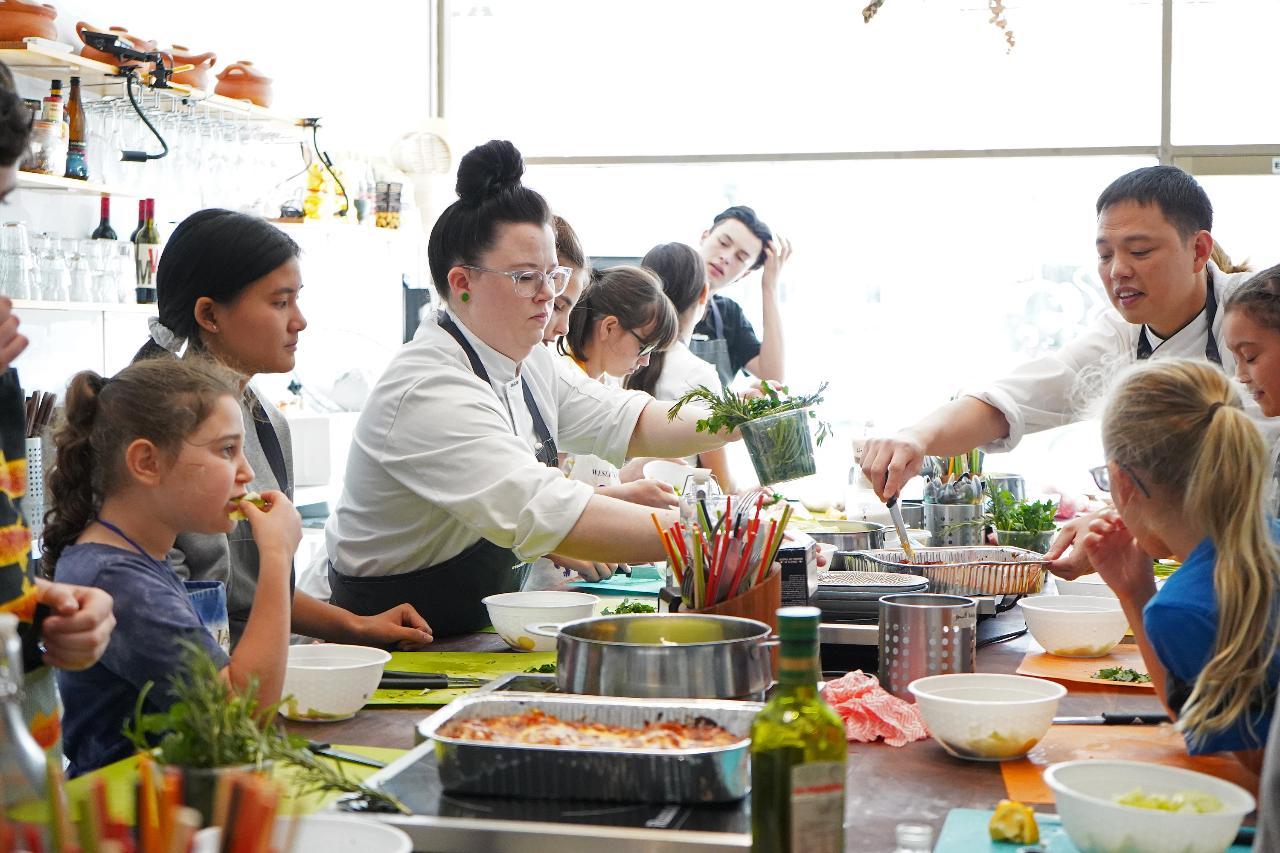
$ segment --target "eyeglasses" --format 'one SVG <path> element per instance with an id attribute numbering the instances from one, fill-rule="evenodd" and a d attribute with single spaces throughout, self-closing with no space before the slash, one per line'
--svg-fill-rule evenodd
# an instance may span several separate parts
<path id="1" fill-rule="evenodd" d="M 1088 469 L 1098 488 L 1105 492 L 1111 492 L 1109 470 L 1107 464 Z M 1121 463 L 1116 463 L 1131 478 L 1145 497 L 1150 498 L 1150 493 L 1142 482 L 1128 465 Z"/>
<path id="2" fill-rule="evenodd" d="M 547 273 L 535 270 L 516 270 L 510 271 L 487 268 L 475 265 L 459 265 L 463 268 L 507 276 L 512 280 L 516 294 L 526 299 L 535 296 L 541 289 L 544 282 L 550 285 L 553 298 L 561 295 L 566 289 L 573 272 L 570 268 L 560 266 Z"/>
<path id="3" fill-rule="evenodd" d="M 657 349 L 658 343 L 647 343 L 643 337 L 632 329 L 627 329 L 637 340 L 640 344 L 640 348 L 636 358 L 642 358 L 653 353 Z"/>

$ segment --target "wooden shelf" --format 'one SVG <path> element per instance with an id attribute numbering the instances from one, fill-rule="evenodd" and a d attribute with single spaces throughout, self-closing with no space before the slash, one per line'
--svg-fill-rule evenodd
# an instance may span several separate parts
<path id="1" fill-rule="evenodd" d="M 90 196 L 107 195 L 142 198 L 139 192 L 120 186 L 109 185 L 32 172 L 18 171 L 16 187 L 23 189 L 54 192 L 63 192 Z"/>
<path id="2" fill-rule="evenodd" d="M 158 309 L 154 304 L 67 302 L 59 302 L 36 300 L 13 300 L 14 310 L 21 311 L 46 310 L 51 311 L 69 311 L 136 314 L 156 314 Z"/>

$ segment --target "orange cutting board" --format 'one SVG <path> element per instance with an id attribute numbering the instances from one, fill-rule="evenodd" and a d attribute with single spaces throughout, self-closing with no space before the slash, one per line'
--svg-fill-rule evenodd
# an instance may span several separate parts
<path id="1" fill-rule="evenodd" d="M 1147 672 L 1147 667 L 1136 644 L 1124 643 L 1116 646 L 1108 655 L 1098 658 L 1070 658 L 1047 654 L 1034 642 L 1016 670 L 1017 674 L 1046 678 L 1059 681 L 1079 682 L 1097 686 L 1141 690 L 1153 692 L 1155 687 L 1150 683 L 1117 682 L 1092 678 L 1093 674 L 1104 668 L 1128 667 L 1140 672 Z"/>
<path id="2" fill-rule="evenodd" d="M 1052 725 L 1046 736 L 1023 760 L 1002 762 L 1001 767 L 1003 779 L 1010 798 L 1027 803 L 1045 804 L 1054 802 L 1054 795 L 1042 778 L 1043 770 L 1053 763 L 1079 759 L 1103 759 L 1140 761 L 1184 768 L 1205 773 L 1236 783 L 1256 794 L 1257 778 L 1232 757 L 1220 755 L 1189 756 L 1182 736 L 1170 723 L 1156 726 L 1144 725 Z"/>

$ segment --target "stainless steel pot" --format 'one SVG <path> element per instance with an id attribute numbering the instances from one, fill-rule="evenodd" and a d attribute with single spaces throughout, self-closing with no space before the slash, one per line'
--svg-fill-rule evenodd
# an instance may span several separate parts
<path id="1" fill-rule="evenodd" d="M 541 624 L 526 626 L 531 633 L 557 637 L 557 687 L 564 693 L 645 698 L 760 698 L 773 680 L 769 649 L 771 628 L 763 622 L 735 617 L 679 613 L 675 614 L 634 614 L 584 619 L 559 625 Z"/>
<path id="2" fill-rule="evenodd" d="M 817 542 L 834 545 L 838 551 L 851 551 L 884 548 L 886 526 L 873 522 L 836 520 L 818 522 L 823 526 L 818 530 L 805 531 Z"/>

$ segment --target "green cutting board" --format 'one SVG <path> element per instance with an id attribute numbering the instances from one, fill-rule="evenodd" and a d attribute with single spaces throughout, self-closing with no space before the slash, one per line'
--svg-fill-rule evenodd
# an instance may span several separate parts
<path id="1" fill-rule="evenodd" d="M 470 676 L 491 680 L 510 672 L 519 672 L 556 661 L 556 652 L 484 652 L 393 652 L 385 669 L 414 672 L 439 672 L 457 676 Z M 474 690 L 474 688 L 456 688 L 426 691 L 414 689 L 376 690 L 365 706 L 432 706 L 443 705 Z"/>
<path id="2" fill-rule="evenodd" d="M 988 826 L 993 811 L 976 809 L 952 809 L 948 814 L 933 853 L 1013 853 L 1024 846 L 1016 844 L 990 841 Z M 1038 847 L 1049 853 L 1080 853 L 1079 849 L 1068 838 L 1057 815 L 1036 813 L 1036 818 L 1041 837 Z M 1249 853 L 1251 847 L 1237 844 L 1229 847 L 1226 853 Z"/>
<path id="3" fill-rule="evenodd" d="M 136 755 L 68 781 L 66 785 L 67 797 L 74 815 L 78 804 L 86 798 L 93 778 L 103 778 L 106 784 L 109 813 L 114 820 L 134 825 L 135 787 L 138 779 Z M 337 793 L 311 795 L 296 799 L 286 799 L 279 810 L 284 814 L 317 812 L 342 795 Z M 407 750 L 361 746 L 335 746 L 335 749 L 355 753 L 387 763 L 394 761 L 403 755 Z M 23 822 L 48 823 L 48 810 L 45 803 L 37 803 L 9 810 L 9 818 Z M 347 777 L 356 781 L 363 781 L 377 772 L 376 768 L 339 761 L 321 756 L 319 760 L 340 767 Z M 279 765 L 273 772 L 272 776 L 289 790 L 296 769 Z"/>

